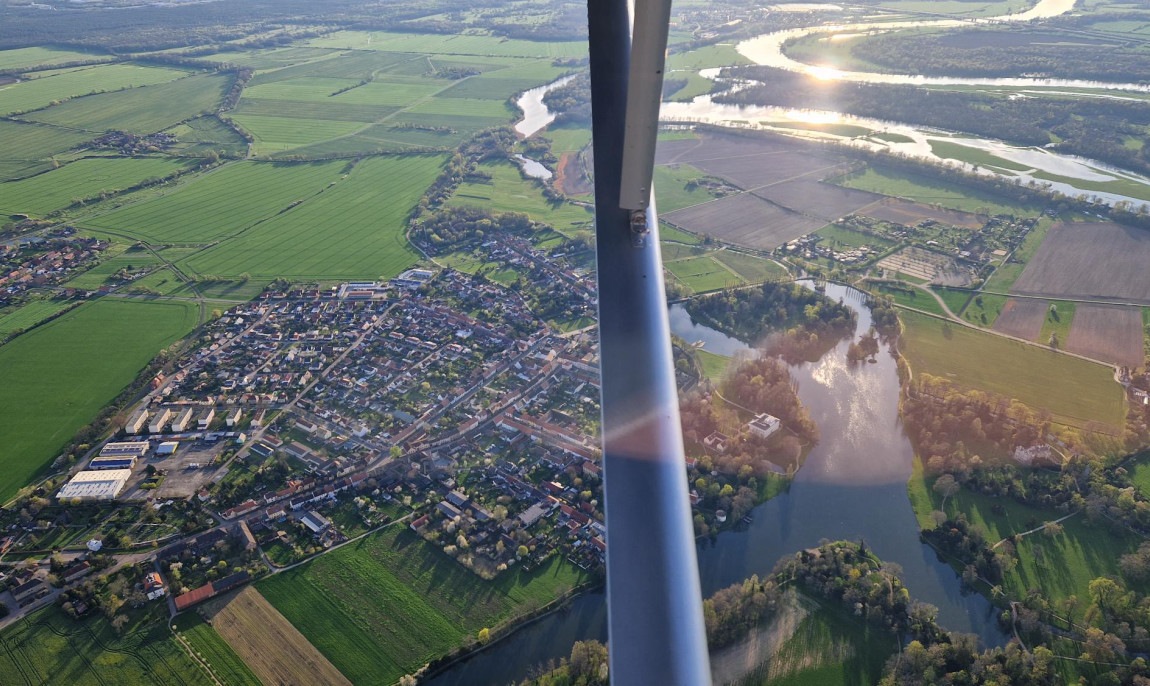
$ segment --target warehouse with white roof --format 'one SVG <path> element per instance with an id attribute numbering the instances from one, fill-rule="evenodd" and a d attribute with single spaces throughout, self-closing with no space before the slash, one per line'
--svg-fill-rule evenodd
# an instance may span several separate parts
<path id="1" fill-rule="evenodd" d="M 95 470 L 78 472 L 57 494 L 58 500 L 69 500 L 76 498 L 83 500 L 111 500 L 116 498 L 124 489 L 132 474 L 132 469 Z"/>

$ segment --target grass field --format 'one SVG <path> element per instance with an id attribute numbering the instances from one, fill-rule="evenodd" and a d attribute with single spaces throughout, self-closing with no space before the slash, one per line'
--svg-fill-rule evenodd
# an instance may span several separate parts
<path id="1" fill-rule="evenodd" d="M 238 592 L 210 602 L 202 609 L 208 617 L 217 640 L 232 652 L 227 663 L 249 670 L 246 678 L 269 684 L 348 684 L 347 679 L 294 627 L 253 587 L 248 586 Z"/>
<path id="2" fill-rule="evenodd" d="M 436 261 L 457 270 L 472 274 L 483 272 L 488 279 L 504 285 L 508 285 L 514 282 L 521 274 L 513 268 L 503 268 L 500 262 L 488 262 L 470 253 L 462 252 L 456 252 L 445 255 L 437 256 Z"/>
<path id="3" fill-rule="evenodd" d="M 669 78 L 681 79 L 686 77 L 687 81 L 685 86 L 672 94 L 667 100 L 677 102 L 687 102 L 693 100 L 695 97 L 709 93 L 715 88 L 715 82 L 702 76 L 696 72 L 681 71 L 670 73 Z"/>
<path id="4" fill-rule="evenodd" d="M 341 121 L 238 114 L 232 117 L 235 122 L 251 134 L 254 139 L 254 150 L 260 154 L 264 154 L 287 150 L 325 141 L 334 137 L 349 135 L 365 127 L 366 123 L 353 121 Z"/>
<path id="5" fill-rule="evenodd" d="M 1130 480 L 1139 490 L 1145 496 L 1150 494 L 1150 453 L 1144 453 L 1127 462 L 1124 466 L 1128 471 Z"/>
<path id="6" fill-rule="evenodd" d="M 930 288 L 941 297 L 953 314 L 961 316 L 963 311 L 971 297 L 972 294 L 968 291 L 953 289 L 942 287 L 934 287 Z"/>
<path id="7" fill-rule="evenodd" d="M 654 181 L 658 211 L 669 212 L 715 199 L 715 197 L 703 187 L 698 185 L 688 189 L 689 184 L 694 180 L 700 180 L 708 175 L 697 168 L 685 164 L 657 165 L 654 170 Z"/>
<path id="8" fill-rule="evenodd" d="M 163 130 L 179 122 L 216 107 L 234 80 L 224 75 L 207 74 L 190 76 L 154 86 L 149 86 L 73 99 L 58 105 L 26 115 L 23 119 L 100 133 L 113 129 L 139 134 L 147 134 Z"/>
<path id="9" fill-rule="evenodd" d="M 1007 296 L 981 293 L 977 293 L 970 301 L 961 316 L 967 321 L 981 327 L 988 328 L 992 326 L 1008 300 Z"/>
<path id="10" fill-rule="evenodd" d="M 713 258 L 737 273 L 748 283 L 757 283 L 787 276 L 788 272 L 778 263 L 773 260 L 731 250 L 721 250 L 712 254 Z"/>
<path id="11" fill-rule="evenodd" d="M 188 75 L 185 71 L 123 63 L 119 63 L 67 70 L 46 77 L 36 78 L 0 87 L 0 114 L 8 114 L 19 111 L 25 112 L 48 106 L 54 102 L 92 93 L 114 91 L 130 87 L 160 84 Z"/>
<path id="12" fill-rule="evenodd" d="M 0 51 L 0 70 L 10 70 L 88 60 L 99 59 L 106 56 L 95 53 L 88 53 L 70 50 L 47 47 L 29 47 L 24 48 Z"/>
<path id="13" fill-rule="evenodd" d="M 541 135 L 552 140 L 552 152 L 557 153 L 578 151 L 590 143 L 591 137 L 590 129 L 578 127 L 560 125 L 548 127 Z"/>
<path id="14" fill-rule="evenodd" d="M 494 626 L 520 611 L 541 606 L 587 579 L 577 569 L 554 557 L 531 573 L 508 571 L 490 583 L 481 579 L 401 525 L 370 536 L 298 568 L 260 582 L 257 587 L 352 683 L 390 683 L 435 657 L 456 648 L 466 636 L 474 636 L 481 628 Z"/>
<path id="15" fill-rule="evenodd" d="M 588 209 L 567 203 L 552 203 L 546 199 L 537 183 L 522 176 L 518 166 L 508 162 L 488 162 L 478 166 L 477 171 L 492 174 L 491 182 L 462 182 L 449 202 L 450 205 L 479 207 L 492 212 L 526 212 L 534 221 L 546 223 L 560 233 L 569 237 L 588 234 L 594 216 Z"/>
<path id="16" fill-rule="evenodd" d="M 930 140 L 929 144 L 932 152 L 940 158 L 956 160 L 983 167 L 996 167 L 1003 169 L 1017 171 L 1027 171 L 1029 167 L 1001 158 L 981 149 L 946 141 Z"/>
<path id="17" fill-rule="evenodd" d="M 981 214 L 994 214 L 1001 213 L 1022 216 L 1031 216 L 1039 213 L 1044 207 L 1037 205 L 1023 206 L 1006 198 L 907 172 L 895 170 L 877 165 L 872 165 L 862 172 L 835 180 L 840 185 L 890 196 L 910 199 L 921 203 Z"/>
<path id="18" fill-rule="evenodd" d="M 3 148 L 0 152 L 0 179 L 17 178 L 34 172 L 38 169 L 47 169 L 51 166 L 30 164 L 37 161 L 43 162 L 92 138 L 91 134 L 35 124 L 4 120 L 0 122 L 0 140 L 4 141 Z M 20 170 L 32 167 L 32 171 L 23 172 Z"/>
<path id="19" fill-rule="evenodd" d="M 1045 598 L 1055 606 L 1073 593 L 1083 602 L 1078 611 L 1078 620 L 1089 603 L 1088 583 L 1099 576 L 1121 577 L 1117 563 L 1119 556 L 1137 549 L 1139 539 L 1132 535 L 1123 535 L 1103 526 L 1089 524 L 1082 513 L 1063 522 L 1064 533 L 1051 539 L 1039 532 L 1022 538 L 1017 547 L 1019 565 L 1004 579 L 1003 588 L 1014 600 L 1024 598 L 1029 588 L 1040 588 Z M 984 530 L 991 545 L 1009 535 L 1030 530 L 1044 522 L 1061 518 L 1065 513 L 1028 507 L 1007 498 L 993 498 L 964 489 L 947 500 L 946 513 L 952 516 L 963 513 L 968 521 Z M 908 485 L 908 492 L 921 528 L 933 528 L 930 512 L 941 509 L 942 496 L 933 490 L 933 479 L 924 476 L 920 461 L 916 458 L 914 471 Z M 1003 508 L 1004 514 L 998 515 L 992 510 L 996 506 Z M 1036 545 L 1042 548 L 1041 559 L 1035 555 Z"/>
<path id="20" fill-rule="evenodd" d="M 681 53 L 674 53 L 667 57 L 667 70 L 696 70 L 715 67 L 750 64 L 750 60 L 739 53 L 736 49 L 734 43 L 710 45 Z"/>
<path id="21" fill-rule="evenodd" d="M 717 385 L 721 383 L 724 379 L 732 358 L 712 353 L 704 349 L 698 349 L 694 352 L 698 357 L 703 369 L 704 376 Z"/>
<path id="22" fill-rule="evenodd" d="M 112 683 L 122 686 L 140 686 L 158 684 L 178 684 L 182 686 L 212 686 L 216 683 L 185 651 L 166 626 L 166 606 L 161 602 L 148 605 L 146 610 L 129 612 L 130 620 L 119 636 L 99 613 L 92 612 L 87 620 L 72 621 L 56 605 L 38 611 L 0 631 L 0 680 L 7 686 L 38 686 L 42 684 L 74 684 L 78 686 L 94 686 Z"/>
<path id="23" fill-rule="evenodd" d="M 221 681 L 228 686 L 260 686 L 262 682 L 259 679 L 220 635 L 195 612 L 185 612 L 177 617 L 173 622 L 180 636 L 188 643 L 199 658 L 205 662 Z"/>
<path id="24" fill-rule="evenodd" d="M 309 199 L 341 176 L 347 162 L 325 162 L 294 164 L 251 162 L 237 162 L 200 175 L 163 194 L 83 222 L 84 226 L 107 229 L 156 243 L 206 243 L 233 235 L 259 221 L 273 216 L 297 201 Z"/>
<path id="25" fill-rule="evenodd" d="M 900 314 L 905 330 L 902 351 L 916 373 L 927 373 L 949 379 L 962 387 L 983 389 L 1014 398 L 1032 407 L 1049 410 L 1058 421 L 1079 427 L 1094 420 L 1113 427 L 1123 427 L 1125 415 L 1125 398 L 1122 388 L 1113 379 L 1112 370 L 1107 367 L 936 319 L 905 311 Z"/>
<path id="26" fill-rule="evenodd" d="M 428 53 L 485 56 L 505 56 L 553 58 L 560 57 L 583 57 L 587 50 L 586 41 L 554 42 L 544 42 L 512 39 L 480 35 L 453 35 L 350 31 L 341 31 L 308 41 L 308 45 L 315 47 L 390 51 L 416 53 Z"/>
<path id="27" fill-rule="evenodd" d="M 105 405 L 113 399 L 160 350 L 189 332 L 197 324 L 198 310 L 189 303 L 131 302 L 104 299 L 87 304 L 0 347 L 0 429 L 5 439 L 0 445 L 0 464 L 7 476 L 0 488 L 0 499 L 7 499 L 55 457 L 58 450 Z"/>
<path id="28" fill-rule="evenodd" d="M 359 162 L 345 178 L 304 203 L 186 260 L 185 264 L 196 273 L 234 277 L 246 273 L 256 278 L 321 279 L 364 279 L 389 278 L 415 263 L 417 255 L 407 242 L 404 234 L 407 218 L 424 192 L 438 174 L 443 161 L 441 156 L 372 157 Z"/>
<path id="29" fill-rule="evenodd" d="M 71 303 L 65 300 L 44 299 L 30 301 L 15 310 L 6 314 L 0 314 L 0 338 L 19 330 L 24 330 L 57 313 L 68 307 Z"/>
<path id="30" fill-rule="evenodd" d="M 875 290 L 882 294 L 891 298 L 896 304 L 939 315 L 944 316 L 945 312 L 937 300 L 928 293 L 912 286 L 900 287 L 893 287 L 883 284 L 875 285 Z"/>
<path id="31" fill-rule="evenodd" d="M 1067 301 L 1054 301 L 1050 303 L 1057 308 L 1054 312 L 1047 310 L 1040 335 L 1037 341 L 1043 344 L 1047 344 L 1052 335 L 1056 336 L 1060 348 L 1064 347 L 1068 338 L 1075 312 L 1075 303 Z"/>
<path id="32" fill-rule="evenodd" d="M 22 213 L 37 217 L 68 206 L 76 200 L 90 198 L 104 192 L 123 190 L 149 178 L 163 178 L 188 166 L 188 160 L 162 157 L 142 158 L 93 157 L 79 160 L 49 172 L 24 179 L 0 184 L 0 214 Z"/>
<path id="33" fill-rule="evenodd" d="M 664 266 L 679 282 L 696 293 L 711 291 L 744 284 L 743 279 L 710 256 L 705 255 L 674 262 L 668 262 Z"/>
<path id="34" fill-rule="evenodd" d="M 880 250 L 893 246 L 893 242 L 884 238 L 867 234 L 836 224 L 830 224 L 818 230 L 813 234 L 824 239 L 824 243 L 836 249 L 851 249 L 866 246 Z"/>

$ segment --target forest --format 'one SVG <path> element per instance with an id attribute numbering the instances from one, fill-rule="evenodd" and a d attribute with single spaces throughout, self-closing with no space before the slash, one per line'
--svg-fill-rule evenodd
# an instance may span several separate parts
<path id="1" fill-rule="evenodd" d="M 869 37 L 852 45 L 851 54 L 899 73 L 963 77 L 1012 77 L 1022 75 L 1041 77 L 1095 80 L 1110 82 L 1144 82 L 1150 70 L 1150 53 L 1139 47 L 1132 47 L 1069 34 L 974 30 L 952 33 L 919 34 L 899 33 Z M 1067 42 L 1074 42 L 1073 49 L 1068 49 Z"/>

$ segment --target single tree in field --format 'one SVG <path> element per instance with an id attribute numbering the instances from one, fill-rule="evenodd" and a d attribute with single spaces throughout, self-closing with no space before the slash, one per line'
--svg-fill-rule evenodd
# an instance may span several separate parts
<path id="1" fill-rule="evenodd" d="M 1043 534 L 1052 538 L 1063 532 L 1063 526 L 1057 522 L 1053 521 L 1047 521 L 1043 527 Z"/>
<path id="2" fill-rule="evenodd" d="M 933 487 L 935 491 L 943 496 L 943 501 L 940 509 L 945 510 L 946 500 L 955 494 L 960 490 L 961 486 L 951 474 L 944 474 L 937 479 Z"/>

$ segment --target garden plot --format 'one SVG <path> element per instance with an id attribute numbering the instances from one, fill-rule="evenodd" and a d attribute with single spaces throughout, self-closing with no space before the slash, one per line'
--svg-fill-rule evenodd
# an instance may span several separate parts
<path id="1" fill-rule="evenodd" d="M 885 258 L 878 263 L 878 267 L 894 272 L 941 285 L 952 286 L 967 286 L 971 281 L 971 272 L 959 266 L 951 257 L 920 248 L 911 246 Z"/>

